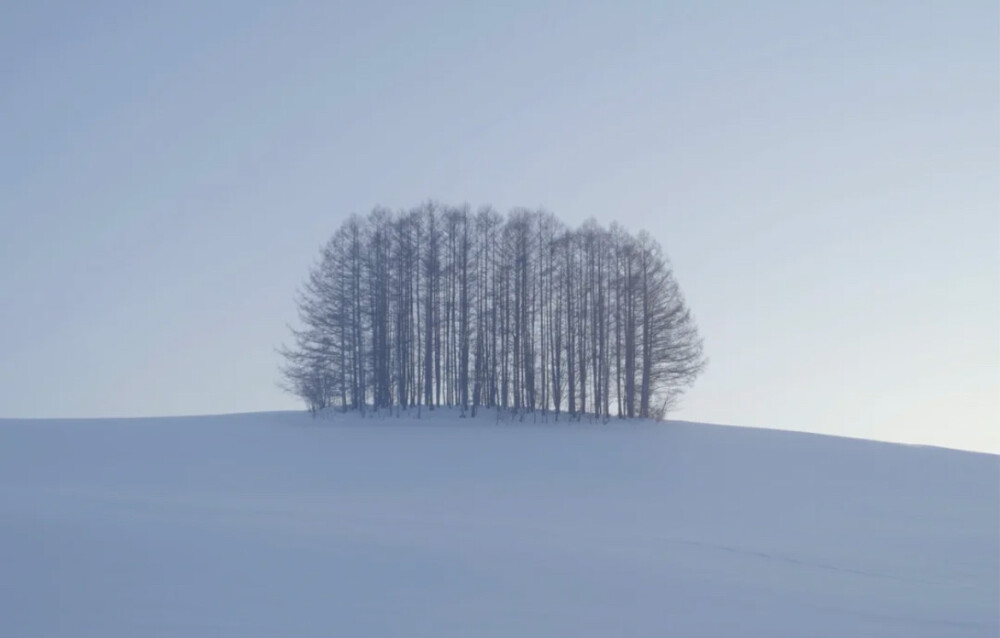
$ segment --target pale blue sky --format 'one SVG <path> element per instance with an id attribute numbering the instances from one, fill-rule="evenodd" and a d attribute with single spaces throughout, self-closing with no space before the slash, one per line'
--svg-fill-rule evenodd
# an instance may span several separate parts
<path id="1" fill-rule="evenodd" d="M 711 365 L 674 417 L 1000 451 L 1000 19 L 996 2 L 891 2 L 310 3 L 206 2 L 20 2 L 4 7 L 0 35 L 0 416 L 115 416 L 185 414 L 298 408 L 275 384 L 278 347 L 295 317 L 294 295 L 323 242 L 351 212 L 412 206 L 432 197 L 449 203 L 544 206 L 571 224 L 592 218 L 650 231 L 666 248 L 704 336 Z"/>

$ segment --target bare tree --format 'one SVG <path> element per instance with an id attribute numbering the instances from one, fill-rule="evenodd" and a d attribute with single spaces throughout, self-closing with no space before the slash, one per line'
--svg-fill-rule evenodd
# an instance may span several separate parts
<path id="1" fill-rule="evenodd" d="M 312 412 L 332 406 L 357 410 L 456 405 L 475 415 L 479 407 L 516 410 L 519 414 L 555 411 L 557 420 L 564 409 L 576 420 L 586 413 L 607 419 L 613 402 L 620 417 L 662 417 L 704 369 L 703 344 L 662 249 L 646 232 L 633 237 L 617 225 L 608 230 L 591 221 L 578 230 L 566 230 L 553 215 L 540 211 L 514 210 L 505 219 L 488 207 L 473 215 L 467 207 L 443 207 L 430 203 L 400 214 L 377 208 L 365 217 L 351 216 L 324 247 L 298 298 L 300 326 L 292 331 L 294 346 L 283 349 L 282 386 L 303 399 Z"/>

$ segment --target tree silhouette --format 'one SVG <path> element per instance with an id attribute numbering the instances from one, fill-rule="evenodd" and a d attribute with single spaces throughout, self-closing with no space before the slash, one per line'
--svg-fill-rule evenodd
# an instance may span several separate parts
<path id="1" fill-rule="evenodd" d="M 344 410 L 455 406 L 474 415 L 481 407 L 563 414 L 578 419 L 584 414 L 625 417 L 663 417 L 704 368 L 702 341 L 661 247 L 647 232 L 632 236 L 617 224 L 607 229 L 592 221 L 573 231 L 548 212 L 516 209 L 504 218 L 488 206 L 473 214 L 468 207 L 444 207 L 431 202 L 398 214 L 378 207 L 365 217 L 351 216 L 324 246 L 298 297 L 300 328 L 292 330 L 293 346 L 281 349 L 283 386 L 316 411 L 334 406 Z"/>

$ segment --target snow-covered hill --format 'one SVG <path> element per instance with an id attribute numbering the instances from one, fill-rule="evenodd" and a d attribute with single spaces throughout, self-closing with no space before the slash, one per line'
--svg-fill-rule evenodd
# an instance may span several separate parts
<path id="1" fill-rule="evenodd" d="M 539 424 L 498 422 L 492 412 L 474 422 L 442 411 L 419 419 L 337 417 L 319 421 L 294 413 L 123 420 L 0 421 L 0 636 L 132 638 L 139 636 L 273 637 L 668 636 L 929 636 L 995 638 L 1000 632 L 1000 461 L 992 455 L 773 431 L 684 423 Z"/>

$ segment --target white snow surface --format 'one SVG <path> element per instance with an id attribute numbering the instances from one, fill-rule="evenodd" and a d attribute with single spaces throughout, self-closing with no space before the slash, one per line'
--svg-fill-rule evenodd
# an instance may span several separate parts
<path id="1" fill-rule="evenodd" d="M 465 420 L 452 410 L 424 411 L 421 419 L 284 413 L 120 420 L 0 420 L 0 637 L 415 637 L 530 636 L 995 637 L 1000 633 L 1000 465 L 995 455 L 786 432 L 680 422 L 540 423 L 498 420 L 493 411 Z"/>

